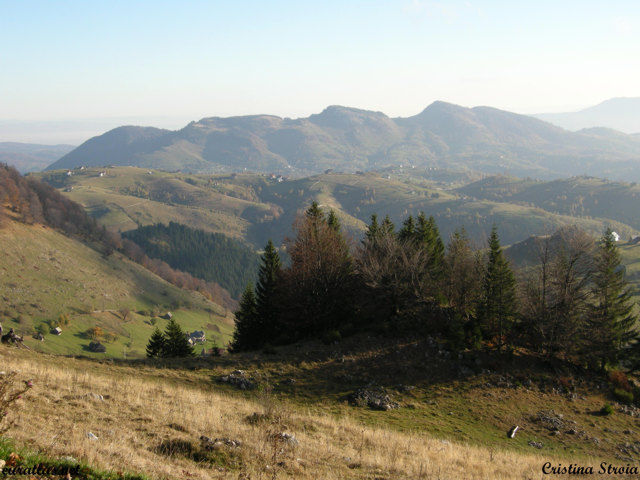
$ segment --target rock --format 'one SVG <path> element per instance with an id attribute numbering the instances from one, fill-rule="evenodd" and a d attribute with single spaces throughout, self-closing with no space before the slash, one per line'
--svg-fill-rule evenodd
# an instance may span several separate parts
<path id="1" fill-rule="evenodd" d="M 242 370 L 237 370 L 228 375 L 222 376 L 218 378 L 218 382 L 222 383 L 226 383 L 231 385 L 239 389 L 244 390 L 248 390 L 255 389 L 257 385 L 255 382 L 245 377 L 245 372 Z"/>
<path id="2" fill-rule="evenodd" d="M 242 441 L 224 437 L 222 438 L 216 438 L 213 440 L 206 436 L 202 435 L 200 439 L 202 446 L 205 450 L 217 450 L 224 447 L 237 448 L 241 447 Z"/>
<path id="3" fill-rule="evenodd" d="M 98 440 L 98 437 L 94 434 L 92 432 L 88 432 L 86 436 L 87 436 L 88 439 L 93 440 Z"/>
<path id="4" fill-rule="evenodd" d="M 348 400 L 352 405 L 363 406 L 368 406 L 375 410 L 387 411 L 393 409 L 395 409 L 399 407 L 398 403 L 391 400 L 391 399 L 384 389 L 380 387 L 375 387 L 373 388 L 362 388 L 349 395 Z"/>
<path id="5" fill-rule="evenodd" d="M 515 425 L 517 426 L 512 426 L 507 433 L 508 438 L 514 438 L 519 428 L 519 426 Z"/>
<path id="6" fill-rule="evenodd" d="M 531 420 L 536 423 L 541 424 L 550 431 L 554 431 L 563 430 L 565 423 L 561 414 L 557 414 L 554 410 L 541 410 L 531 417 Z"/>
<path id="7" fill-rule="evenodd" d="M 277 433 L 272 435 L 271 438 L 277 441 L 283 442 L 284 443 L 290 446 L 298 446 L 299 443 L 295 436 L 291 434 L 284 432 L 280 432 L 282 433 Z"/>
<path id="8" fill-rule="evenodd" d="M 542 449 L 543 447 L 543 446 L 542 442 L 529 441 L 528 444 L 528 445 L 538 449 Z"/>

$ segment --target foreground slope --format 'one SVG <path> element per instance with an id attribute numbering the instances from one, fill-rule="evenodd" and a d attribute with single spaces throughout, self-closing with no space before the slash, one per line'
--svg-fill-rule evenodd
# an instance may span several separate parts
<path id="1" fill-rule="evenodd" d="M 98 468 L 143 473 L 153 478 L 191 478 L 408 479 L 427 478 L 454 479 L 520 479 L 543 478 L 543 464 L 591 466 L 597 472 L 602 462 L 625 467 L 640 441 L 634 427 L 638 410 L 614 404 L 615 413 L 603 418 L 597 412 L 608 399 L 595 381 L 584 381 L 561 368 L 554 373 L 537 370 L 530 358 L 515 358 L 508 371 L 487 371 L 484 362 L 474 370 L 469 367 L 458 379 L 451 375 L 460 364 L 422 343 L 375 345 L 360 341 L 338 346 L 339 358 L 332 353 L 336 346 L 305 345 L 304 351 L 289 350 L 266 356 L 257 354 L 195 360 L 179 365 L 95 361 L 56 357 L 0 346 L 0 369 L 18 369 L 23 377 L 33 379 L 34 387 L 22 401 L 20 423 L 9 434 L 17 441 L 56 457 L 70 456 Z M 384 386 L 400 407 L 384 412 L 347 404 L 343 397 L 367 381 Z M 236 390 L 214 380 L 236 368 L 261 386 L 255 390 Z M 506 431 L 515 424 L 521 427 L 514 439 L 507 438 Z"/>

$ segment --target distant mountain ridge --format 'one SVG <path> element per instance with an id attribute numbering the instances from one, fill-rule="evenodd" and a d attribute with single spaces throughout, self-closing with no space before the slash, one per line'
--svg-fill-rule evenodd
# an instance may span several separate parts
<path id="1" fill-rule="evenodd" d="M 383 113 L 333 105 L 307 118 L 291 119 L 267 115 L 257 115 L 225 118 L 213 117 L 190 123 L 181 130 L 174 131 L 145 127 L 120 127 L 89 140 L 51 165 L 47 169 L 74 168 L 81 166 L 124 165 L 205 173 L 248 170 L 301 176 L 319 173 L 327 169 L 351 172 L 404 164 L 422 168 L 443 167 L 478 171 L 490 174 L 507 172 L 514 175 L 550 178 L 579 174 L 624 178 L 635 172 L 640 161 L 640 137 L 605 131 L 570 132 L 535 118 L 487 107 L 466 108 L 443 102 L 435 102 L 419 114 L 411 117 L 392 119 Z"/>
<path id="2" fill-rule="evenodd" d="M 46 145 L 26 143 L 10 142 L 0 142 L 0 162 L 14 167 L 22 173 L 42 170 L 48 165 L 64 156 L 75 148 L 75 146 L 69 145 Z"/>
<path id="3" fill-rule="evenodd" d="M 568 130 L 575 131 L 597 127 L 602 127 L 620 131 L 629 134 L 640 134 L 640 97 L 634 97 L 630 98 L 615 98 L 607 100 L 599 104 L 576 112 L 554 113 L 544 113 L 532 115 L 537 118 L 552 123 Z"/>

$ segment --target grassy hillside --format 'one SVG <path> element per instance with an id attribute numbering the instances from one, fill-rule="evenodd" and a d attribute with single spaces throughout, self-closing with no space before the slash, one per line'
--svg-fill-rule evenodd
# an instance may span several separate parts
<path id="1" fill-rule="evenodd" d="M 282 350 L 273 355 L 245 355 L 193 360 L 180 367 L 146 363 L 98 362 L 85 359 L 55 358 L 0 346 L 0 369 L 19 369 L 22 377 L 33 379 L 34 387 L 23 399 L 18 425 L 10 433 L 16 442 L 55 457 L 68 456 L 102 470 L 125 471 L 147 474 L 150 478 L 188 478 L 407 479 L 518 479 L 541 478 L 543 463 L 599 467 L 602 461 L 626 467 L 640 440 L 635 432 L 636 418 L 614 403 L 614 413 L 604 417 L 597 413 L 610 398 L 597 379 L 581 380 L 560 366 L 554 374 L 538 367 L 534 358 L 516 356 L 504 374 L 500 362 L 491 366 L 483 359 L 473 368 L 467 367 L 456 381 L 452 374 L 462 363 L 440 355 L 437 348 L 414 342 L 392 345 L 360 340 L 335 346 L 305 345 L 304 351 Z M 382 386 L 400 407 L 386 412 L 348 404 L 345 395 L 372 381 Z M 254 390 L 238 390 L 215 381 L 219 376 L 238 369 L 261 386 Z M 521 426 L 514 439 L 507 438 L 506 431 L 514 425 Z M 200 438 L 223 439 L 215 448 Z M 97 439 L 86 438 L 90 431 Z"/>
<path id="2" fill-rule="evenodd" d="M 518 204 L 538 207 L 552 213 L 581 217 L 608 218 L 628 225 L 636 229 L 640 229 L 640 214 L 636 205 L 640 197 L 640 186 L 634 183 L 615 182 L 604 179 L 583 176 L 546 182 L 502 176 L 487 178 L 467 185 L 457 190 L 461 194 L 478 199 Z"/>
<path id="3" fill-rule="evenodd" d="M 106 355 L 89 352 L 87 347 L 91 340 L 83 333 L 91 327 L 100 326 L 107 336 L 113 333 L 113 340 L 103 342 L 107 348 L 106 357 L 142 357 L 154 323 L 162 329 L 166 321 L 155 317 L 172 311 L 184 330 L 205 329 L 208 338 L 217 340 L 218 344 L 225 343 L 230 337 L 233 321 L 228 311 L 197 294 L 178 289 L 136 264 L 115 253 L 106 258 L 99 252 L 50 228 L 39 225 L 30 226 L 9 220 L 0 230 L 0 241 L 3 247 L 0 253 L 0 290 L 2 294 L 0 309 L 4 330 L 12 327 L 21 334 L 25 334 L 25 344 L 31 348 L 47 352 L 104 357 Z M 47 334 L 43 343 L 31 337 L 34 329 L 44 322 L 57 319 L 60 314 L 67 314 L 71 323 L 63 328 L 63 334 L 59 336 Z"/>
<path id="4" fill-rule="evenodd" d="M 448 190 L 439 182 L 427 180 L 419 176 L 395 175 L 369 173 L 357 175 L 332 173 L 292 180 L 279 181 L 269 176 L 255 174 L 219 175 L 193 175 L 151 171 L 127 167 L 116 167 L 106 170 L 107 175 L 101 178 L 99 169 L 74 170 L 69 177 L 66 171 L 49 172 L 37 176 L 65 191 L 69 197 L 83 204 L 96 219 L 110 228 L 123 231 L 150 223 L 176 221 L 192 227 L 243 239 L 261 249 L 270 237 L 278 244 L 291 233 L 291 226 L 297 213 L 306 209 L 314 199 L 324 208 L 334 208 L 344 226 L 357 238 L 369 222 L 371 214 L 376 213 L 381 218 L 388 214 L 398 226 L 408 214 L 416 215 L 421 211 L 434 216 L 444 239 L 461 226 L 475 242 L 481 244 L 485 241 L 493 223 L 497 223 L 502 243 L 509 244 L 522 240 L 533 234 L 551 233 L 561 226 L 574 224 L 595 235 L 600 235 L 606 226 L 611 226 L 627 239 L 638 231 L 620 220 L 593 216 L 572 216 L 571 212 L 548 211 L 534 204 L 495 196 L 475 196 L 468 190 Z M 609 209 L 598 213 L 612 215 L 615 209 Z"/>

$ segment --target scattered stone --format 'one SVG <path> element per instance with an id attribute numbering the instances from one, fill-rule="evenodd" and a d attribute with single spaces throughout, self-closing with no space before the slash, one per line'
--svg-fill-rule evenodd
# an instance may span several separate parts
<path id="1" fill-rule="evenodd" d="M 415 389 L 416 387 L 412 385 L 406 385 L 400 384 L 395 387 L 395 388 L 398 392 L 405 393 L 407 393 Z"/>
<path id="2" fill-rule="evenodd" d="M 292 386 L 296 384 L 296 380 L 293 378 L 288 378 L 280 382 L 284 385 L 287 385 Z"/>
<path id="3" fill-rule="evenodd" d="M 543 443 L 541 442 L 530 441 L 529 440 L 528 445 L 538 449 L 542 449 L 543 447 Z"/>
<path id="4" fill-rule="evenodd" d="M 98 440 L 98 437 L 94 434 L 92 432 L 88 432 L 86 436 L 87 436 L 88 439 L 93 440 Z"/>
<path id="5" fill-rule="evenodd" d="M 562 414 L 558 414 L 552 410 L 541 410 L 534 415 L 531 419 L 534 423 L 542 424 L 546 428 L 551 431 L 558 431 L 563 429 L 565 425 Z"/>
<path id="6" fill-rule="evenodd" d="M 362 388 L 349 395 L 348 400 L 353 405 L 370 407 L 371 409 L 385 411 L 398 408 L 399 404 L 391 400 L 391 399 L 384 389 L 380 387 L 376 387 L 372 388 Z"/>
<path id="7" fill-rule="evenodd" d="M 246 376 L 244 370 L 237 370 L 228 375 L 222 376 L 218 378 L 218 382 L 222 383 L 226 383 L 231 385 L 239 389 L 244 390 L 250 390 L 256 388 L 256 383 L 248 378 Z"/>
<path id="8" fill-rule="evenodd" d="M 85 395 L 86 398 L 93 399 L 97 401 L 104 401 L 104 396 L 102 395 L 91 392 Z"/>
<path id="9" fill-rule="evenodd" d="M 202 435 L 200 439 L 202 447 L 206 450 L 218 450 L 224 447 L 235 448 L 241 447 L 242 441 L 224 437 L 220 438 L 210 439 L 209 437 Z"/>
<path id="10" fill-rule="evenodd" d="M 293 447 L 298 446 L 299 443 L 295 436 L 291 434 L 284 432 L 280 432 L 282 433 L 276 433 L 271 436 L 272 439 L 282 442 L 288 445 Z"/>

